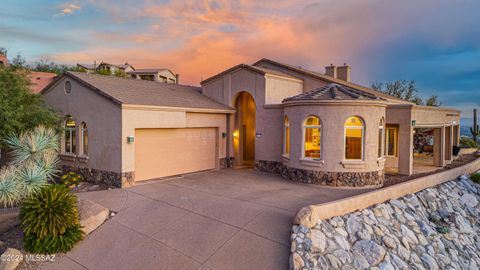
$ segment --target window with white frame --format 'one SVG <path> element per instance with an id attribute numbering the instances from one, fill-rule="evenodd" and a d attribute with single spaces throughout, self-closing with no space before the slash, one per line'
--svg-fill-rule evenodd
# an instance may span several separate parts
<path id="1" fill-rule="evenodd" d="M 378 158 L 380 158 L 383 156 L 383 152 L 384 132 L 385 129 L 384 124 L 384 119 L 382 118 L 381 117 L 379 125 L 378 142 Z"/>
<path id="2" fill-rule="evenodd" d="M 84 156 L 88 156 L 89 144 L 88 131 L 87 124 L 84 122 L 82 122 L 81 127 L 81 137 L 82 141 L 81 148 L 81 154 Z"/>
<path id="3" fill-rule="evenodd" d="M 321 122 L 319 118 L 315 116 L 310 116 L 305 120 L 304 125 L 304 147 L 303 156 L 304 158 L 319 159 L 321 158 Z"/>
<path id="4" fill-rule="evenodd" d="M 64 152 L 67 154 L 76 154 L 76 123 L 71 116 L 67 116 L 65 120 L 64 143 Z"/>
<path id="5" fill-rule="evenodd" d="M 364 131 L 364 123 L 362 119 L 358 117 L 354 116 L 347 119 L 345 123 L 345 160 L 363 160 Z"/>
<path id="6" fill-rule="evenodd" d="M 285 116 L 284 121 L 284 151 L 284 155 L 288 156 L 290 153 L 290 126 L 289 121 L 287 116 Z"/>

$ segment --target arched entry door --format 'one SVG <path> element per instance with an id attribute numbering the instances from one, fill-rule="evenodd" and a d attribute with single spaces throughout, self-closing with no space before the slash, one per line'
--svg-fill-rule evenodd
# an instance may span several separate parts
<path id="1" fill-rule="evenodd" d="M 234 144 L 235 164 L 238 166 L 253 166 L 255 159 L 255 139 L 256 129 L 255 127 L 256 123 L 255 116 L 256 108 L 254 99 L 248 92 L 240 92 L 235 99 L 235 107 L 236 111 L 235 116 Z"/>

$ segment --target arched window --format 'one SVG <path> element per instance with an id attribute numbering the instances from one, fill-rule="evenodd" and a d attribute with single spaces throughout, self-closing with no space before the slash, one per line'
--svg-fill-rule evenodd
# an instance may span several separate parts
<path id="1" fill-rule="evenodd" d="M 352 160 L 359 160 L 363 159 L 364 132 L 364 124 L 362 119 L 358 117 L 354 116 L 347 119 L 345 123 L 345 159 Z"/>
<path id="2" fill-rule="evenodd" d="M 68 154 L 75 154 L 76 152 L 76 123 L 71 116 L 67 116 L 65 120 L 65 124 L 64 145 L 64 152 Z"/>
<path id="3" fill-rule="evenodd" d="M 384 119 L 382 118 L 381 117 L 379 125 L 378 142 L 378 158 L 381 158 L 383 155 L 383 151 L 384 133 L 385 129 L 384 124 Z"/>
<path id="4" fill-rule="evenodd" d="M 321 122 L 319 118 L 314 116 L 310 116 L 305 120 L 304 125 L 304 151 L 303 156 L 304 158 L 319 159 L 321 158 Z"/>
<path id="5" fill-rule="evenodd" d="M 290 152 L 290 128 L 289 121 L 287 116 L 285 116 L 284 121 L 284 146 L 283 151 L 284 149 L 284 155 L 286 155 L 288 156 Z"/>
<path id="6" fill-rule="evenodd" d="M 87 124 L 84 122 L 82 122 L 81 127 L 82 140 L 81 149 L 81 154 L 85 156 L 88 156 L 88 148 L 89 144 L 88 135 L 88 131 Z"/>

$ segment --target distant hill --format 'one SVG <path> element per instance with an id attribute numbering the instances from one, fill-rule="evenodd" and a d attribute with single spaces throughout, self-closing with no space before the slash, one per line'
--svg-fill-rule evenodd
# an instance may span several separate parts
<path id="1" fill-rule="evenodd" d="M 460 128 L 460 132 L 461 136 L 472 137 L 472 135 L 470 131 L 470 126 L 461 126 Z"/>

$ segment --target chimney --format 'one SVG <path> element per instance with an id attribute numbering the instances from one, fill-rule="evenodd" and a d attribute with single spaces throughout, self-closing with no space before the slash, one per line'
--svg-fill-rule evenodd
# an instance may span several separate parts
<path id="1" fill-rule="evenodd" d="M 175 74 L 176 82 L 176 84 L 179 84 L 179 74 Z"/>
<path id="2" fill-rule="evenodd" d="M 331 66 L 326 66 L 325 69 L 326 70 L 325 75 L 335 78 L 337 77 L 337 67 L 332 64 L 329 65 Z"/>
<path id="3" fill-rule="evenodd" d="M 351 67 L 345 63 L 343 64 L 345 65 L 337 67 L 337 79 L 343 80 L 349 82 L 350 82 Z"/>

